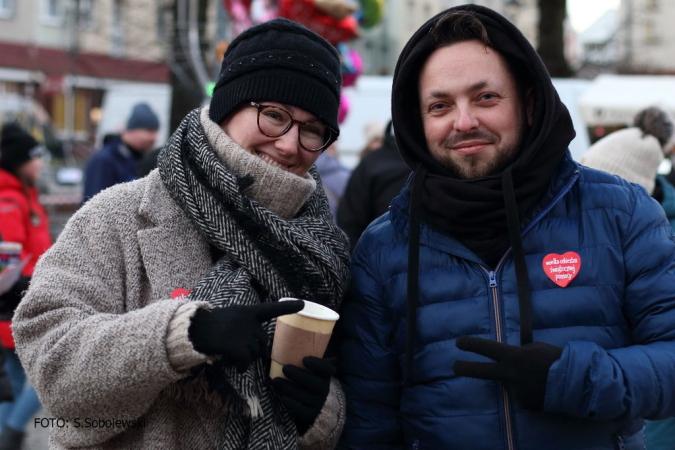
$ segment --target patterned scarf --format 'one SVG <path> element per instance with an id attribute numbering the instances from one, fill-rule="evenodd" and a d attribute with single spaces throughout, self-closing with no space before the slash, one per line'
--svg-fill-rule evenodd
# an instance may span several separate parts
<path id="1" fill-rule="evenodd" d="M 199 109 L 188 114 L 159 155 L 158 166 L 162 180 L 173 198 L 209 243 L 225 254 L 192 290 L 189 296 L 190 300 L 206 300 L 214 307 L 272 302 L 282 297 L 294 297 L 311 300 L 336 309 L 349 280 L 349 260 L 347 239 L 334 223 L 316 168 L 310 170 L 317 183 L 317 188 L 293 219 L 284 219 L 243 193 L 252 182 L 250 175 L 238 178 L 217 158 L 204 133 L 199 117 Z M 259 358 L 243 374 L 219 362 L 197 366 L 193 372 L 193 377 L 201 376 L 205 378 L 210 392 L 218 394 L 229 410 L 224 428 L 221 449 L 297 449 L 297 432 L 293 421 L 282 405 L 269 382 L 269 366 Z M 271 343 L 275 325 L 274 320 L 266 324 Z"/>

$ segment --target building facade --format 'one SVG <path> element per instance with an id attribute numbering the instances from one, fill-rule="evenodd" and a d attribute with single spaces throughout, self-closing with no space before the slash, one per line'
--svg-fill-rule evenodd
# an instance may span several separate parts
<path id="1" fill-rule="evenodd" d="M 165 61 L 167 36 L 172 26 L 168 21 L 172 1 L 154 0 L 0 0 L 0 95 L 11 94 L 33 99 L 43 106 L 51 118 L 53 127 L 59 138 L 72 143 L 93 142 L 103 96 L 109 86 L 122 83 L 169 85 L 169 69 Z"/>
<path id="2" fill-rule="evenodd" d="M 662 74 L 675 74 L 675 27 L 672 23 L 675 19 L 675 0 L 621 0 L 619 25 L 617 36 L 618 54 L 618 62 L 619 71 L 623 73 Z"/>
<path id="3" fill-rule="evenodd" d="M 364 64 L 364 73 L 370 75 L 391 75 L 401 51 L 414 32 L 431 17 L 448 8 L 468 3 L 476 3 L 490 8 L 502 14 L 518 26 L 528 40 L 536 45 L 538 13 L 537 0 L 485 0 L 470 2 L 463 0 L 386 0 L 384 7 L 384 15 L 381 23 L 371 29 L 363 30 L 362 36 L 349 45 L 358 51 L 363 56 Z"/>

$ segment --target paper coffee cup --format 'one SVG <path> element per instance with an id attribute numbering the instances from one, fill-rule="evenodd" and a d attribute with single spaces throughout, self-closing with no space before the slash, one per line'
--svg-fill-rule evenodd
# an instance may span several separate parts
<path id="1" fill-rule="evenodd" d="M 335 323 L 339 318 L 339 314 L 324 306 L 304 299 L 305 307 L 299 313 L 277 316 L 276 327 L 273 342 L 271 358 L 270 378 L 284 377 L 282 367 L 287 364 L 292 364 L 303 368 L 302 359 L 306 356 L 323 357 L 334 327 Z M 297 300 L 299 299 L 285 297 L 278 301 L 285 301 Z"/>

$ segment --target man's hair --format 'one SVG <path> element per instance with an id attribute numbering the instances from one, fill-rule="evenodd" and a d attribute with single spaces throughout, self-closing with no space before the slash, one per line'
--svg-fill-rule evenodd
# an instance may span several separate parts
<path id="1" fill-rule="evenodd" d="M 481 42 L 487 47 L 492 47 L 489 40 L 487 30 L 481 21 L 468 11 L 453 11 L 445 14 L 434 24 L 430 31 L 437 48 L 448 46 L 457 43 L 473 40 L 477 40 Z"/>
<path id="2" fill-rule="evenodd" d="M 510 56 L 505 55 L 494 47 L 491 44 L 486 27 L 472 12 L 468 11 L 455 10 L 444 14 L 434 25 L 429 31 L 436 48 L 444 47 L 463 42 L 476 40 L 482 43 L 485 47 L 489 47 L 500 54 L 506 61 L 511 74 L 515 81 L 520 97 L 524 100 L 526 92 L 533 84 L 531 80 L 529 72 L 523 63 Z"/>

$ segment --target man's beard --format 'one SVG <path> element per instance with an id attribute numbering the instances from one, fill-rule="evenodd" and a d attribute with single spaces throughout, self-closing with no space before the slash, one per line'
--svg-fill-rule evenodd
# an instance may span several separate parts
<path id="1" fill-rule="evenodd" d="M 481 161 L 480 155 L 476 154 L 462 156 L 462 163 L 457 162 L 447 154 L 436 158 L 439 163 L 446 167 L 452 176 L 462 180 L 471 180 L 491 176 L 502 172 L 517 159 L 520 153 L 521 145 L 527 135 L 529 127 L 524 119 L 519 135 L 518 140 L 515 144 L 499 149 L 493 159 L 488 161 Z M 491 132 L 481 129 L 470 132 L 454 135 L 443 142 L 443 148 L 450 149 L 462 141 L 473 140 L 485 140 L 492 143 L 496 142 L 497 138 Z"/>
<path id="2" fill-rule="evenodd" d="M 515 160 L 518 154 L 519 144 L 501 149 L 492 160 L 486 161 L 481 161 L 480 155 L 467 155 L 462 158 L 462 163 L 457 162 L 449 156 L 439 159 L 439 162 L 447 168 L 451 175 L 459 179 L 468 180 L 482 178 L 502 172 L 507 167 Z"/>

